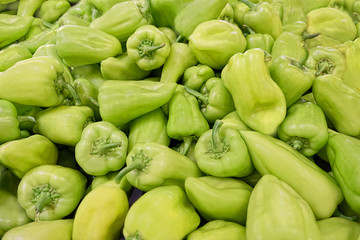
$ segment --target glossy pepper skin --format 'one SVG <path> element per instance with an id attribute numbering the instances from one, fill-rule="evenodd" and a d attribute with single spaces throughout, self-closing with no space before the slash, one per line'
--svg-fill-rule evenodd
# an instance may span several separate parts
<path id="1" fill-rule="evenodd" d="M 216 120 L 212 130 L 209 130 L 202 134 L 196 143 L 195 148 L 195 155 L 196 161 L 200 169 L 205 173 L 212 176 L 225 177 L 243 177 L 249 175 L 254 169 L 244 141 L 237 129 L 222 127 L 223 122 L 219 120 Z"/>
<path id="2" fill-rule="evenodd" d="M 183 75 L 182 80 L 183 85 L 192 89 L 199 91 L 202 85 L 209 79 L 215 77 L 215 75 L 214 70 L 210 67 L 206 65 L 201 64 L 197 64 L 186 69 Z"/>
<path id="3" fill-rule="evenodd" d="M 90 64 L 98 63 L 107 58 L 115 56 L 122 53 L 121 42 L 113 36 L 98 29 L 83 26 L 71 25 L 66 25 L 61 27 L 60 27 L 56 35 L 56 49 L 59 55 L 68 66 L 72 67 Z"/>
<path id="4" fill-rule="evenodd" d="M 271 35 L 267 34 L 257 33 L 252 29 L 248 26 L 245 27 L 245 29 L 250 33 L 246 35 L 246 39 L 247 43 L 246 46 L 246 50 L 252 49 L 254 48 L 258 48 L 262 49 L 268 53 L 271 53 L 272 47 L 274 42 L 274 38 Z"/>
<path id="5" fill-rule="evenodd" d="M 103 120 L 113 123 L 116 126 L 120 126 L 129 122 L 134 119 L 167 103 L 171 98 L 175 91 L 177 83 L 165 83 L 149 81 L 124 81 L 108 80 L 100 86 L 98 98 L 100 110 L 100 114 Z"/>
<path id="6" fill-rule="evenodd" d="M 360 213 L 360 203 L 359 199 L 360 193 L 357 187 L 357 183 L 360 181 L 359 176 L 359 171 L 357 167 L 359 163 L 360 147 L 360 140 L 345 134 L 338 133 L 330 131 L 329 133 L 329 137 L 328 141 L 326 145 L 326 153 L 328 157 L 335 178 L 344 194 L 345 199 L 348 204 L 355 212 Z"/>
<path id="7" fill-rule="evenodd" d="M 342 76 L 343 81 L 349 86 L 355 89 L 360 90 L 360 79 L 358 73 L 359 75 L 359 58 L 358 53 L 360 49 L 360 40 L 356 38 L 356 40 L 345 43 L 344 52 L 345 59 L 345 63 L 346 67 Z"/>
<path id="8" fill-rule="evenodd" d="M 352 221 L 348 219 L 340 217 L 332 217 L 330 218 L 321 220 L 317 222 L 319 228 L 324 240 L 357 240 L 360 235 L 360 225 L 358 222 Z"/>
<path id="9" fill-rule="evenodd" d="M 58 220 L 70 214 L 77 206 L 84 194 L 87 180 L 85 176 L 78 170 L 57 165 L 43 165 L 31 169 L 20 181 L 18 189 L 18 200 L 20 204 L 25 210 L 30 219 L 35 220 Z"/>
<path id="10" fill-rule="evenodd" d="M 183 189 L 178 186 L 170 185 L 172 186 L 164 186 L 148 191 L 137 200 L 130 208 L 125 219 L 123 233 L 126 239 L 131 240 L 168 240 L 170 235 L 174 239 L 182 239 L 187 235 L 198 227 L 200 223 L 200 218 L 194 208 L 189 201 Z"/>
<path id="11" fill-rule="evenodd" d="M 187 240 L 246 240 L 246 234 L 245 227 L 239 224 L 230 221 L 218 220 L 214 220 L 206 223 L 202 226 L 198 228 L 187 236 Z"/>
<path id="12" fill-rule="evenodd" d="M 42 3 L 46 1 L 44 0 L 32 0 L 28 1 L 26 0 L 20 0 L 19 3 L 17 11 L 17 15 L 22 16 L 33 16 L 37 9 L 39 9 Z"/>
<path id="13" fill-rule="evenodd" d="M 286 56 L 282 55 L 272 60 L 268 66 L 268 68 L 271 78 L 275 81 L 282 91 L 285 97 L 287 108 L 293 104 L 307 91 L 311 88 L 315 79 L 315 75 L 313 71 L 305 66 L 300 62 L 293 58 Z"/>
<path id="14" fill-rule="evenodd" d="M 5 240 L 19 239 L 28 240 L 49 239 L 58 240 L 72 240 L 71 236 L 73 227 L 73 219 L 58 219 L 60 220 L 45 221 L 41 221 L 31 222 L 14 228 L 5 233 L 2 239 Z"/>
<path id="15" fill-rule="evenodd" d="M 23 104 L 44 107 L 49 107 L 61 104 L 66 96 L 68 95 L 66 88 L 69 79 L 64 70 L 63 66 L 54 58 L 46 56 L 41 56 L 20 61 L 5 71 L 0 76 L 0 98 L 6 99 L 13 102 Z"/>
<path id="16" fill-rule="evenodd" d="M 194 0 L 188 4 L 180 11 L 176 14 L 174 21 L 175 30 L 181 34 L 184 38 L 188 39 L 196 27 L 201 23 L 209 20 L 218 18 L 218 17 L 228 2 L 228 0 Z"/>
<path id="17" fill-rule="evenodd" d="M 29 16 L 20 16 L 16 15 L 4 14 L 2 13 L 0 16 L 0 48 L 2 48 L 14 42 L 24 36 L 28 31 L 34 19 L 33 17 Z"/>
<path id="18" fill-rule="evenodd" d="M 153 25 L 145 25 L 136 29 L 136 31 L 127 39 L 126 44 L 128 56 L 137 64 L 139 68 L 143 69 L 145 71 L 150 71 L 158 68 L 162 66 L 165 62 L 170 53 L 170 43 L 166 35 Z"/>
<path id="19" fill-rule="evenodd" d="M 23 46 L 17 44 L 13 44 L 8 47 L 1 50 L 0 53 L 0 72 L 1 72 L 7 69 L 15 64 L 16 62 L 27 59 L 32 57 L 32 55 L 30 51 L 24 47 L 21 47 Z"/>
<path id="20" fill-rule="evenodd" d="M 50 0 L 42 3 L 40 7 L 36 16 L 45 21 L 52 23 L 58 20 L 60 16 L 62 16 L 71 6 L 69 2 L 65 0 Z"/>
<path id="21" fill-rule="evenodd" d="M 308 203 L 290 186 L 287 183 L 272 175 L 266 173 L 255 186 L 249 200 L 248 213 L 246 223 L 246 235 L 247 239 L 252 239 L 256 240 L 265 239 L 294 239 L 303 240 L 308 239 L 321 240 L 322 237 L 314 215 Z"/>
<path id="22" fill-rule="evenodd" d="M 232 112 L 231 112 L 224 116 L 221 120 L 223 123 L 223 127 L 226 127 L 233 128 L 239 131 L 242 130 L 251 130 L 239 117 L 239 116 L 236 110 Z"/>
<path id="23" fill-rule="evenodd" d="M 194 30 L 187 40 L 189 40 L 188 44 L 191 50 L 195 56 L 201 64 L 207 65 L 214 69 L 221 70 L 226 64 L 232 55 L 236 53 L 242 53 L 246 48 L 246 40 L 241 30 L 237 25 L 230 23 L 226 21 L 215 19 L 217 20 L 210 20 L 200 23 Z"/>
<path id="24" fill-rule="evenodd" d="M 75 153 L 76 160 L 80 167 L 88 174 L 96 176 L 104 175 L 111 171 L 115 171 L 119 170 L 124 166 L 127 153 L 128 143 L 127 135 L 110 123 L 103 121 L 100 121 L 91 123 L 82 130 L 80 141 L 76 144 Z"/>
<path id="25" fill-rule="evenodd" d="M 256 169 L 262 176 L 266 174 L 272 174 L 289 185 L 309 204 L 317 219 L 322 219 L 330 217 L 334 212 L 337 206 L 343 199 L 343 194 L 334 179 L 326 172 L 319 167 L 313 162 L 284 142 L 276 138 L 253 131 L 240 131 L 243 138 L 246 144 L 251 158 Z"/>
<path id="26" fill-rule="evenodd" d="M 286 100 L 284 95 L 280 88 L 271 78 L 266 68 L 264 52 L 260 49 L 250 49 L 243 54 L 239 53 L 232 56 L 227 64 L 221 72 L 221 77 L 226 88 L 228 89 L 232 96 L 235 106 L 240 118 L 252 129 L 267 134 L 275 134 L 280 123 L 284 120 L 286 113 Z"/>
<path id="27" fill-rule="evenodd" d="M 285 26 L 297 22 L 301 21 L 306 22 L 306 15 L 304 9 L 304 2 L 301 0 L 283 0 L 282 3 L 283 12 L 282 17 L 282 25 Z"/>
<path id="28" fill-rule="evenodd" d="M 320 149 L 324 147 L 328 139 L 328 128 L 325 115 L 319 106 L 309 101 L 302 101 L 300 100 L 292 105 L 288 108 L 287 115 L 282 123 L 279 127 L 278 132 L 278 137 L 283 141 L 287 143 L 295 149 L 304 155 L 308 157 L 312 156 L 317 153 Z"/>
<path id="29" fill-rule="evenodd" d="M 1 145 L 0 146 L 0 163 L 10 169 L 18 178 L 22 178 L 28 171 L 35 167 L 42 165 L 55 165 L 57 162 L 58 154 L 58 150 L 54 143 L 53 143 L 47 138 L 41 135 L 35 134 L 28 137 L 21 139 L 9 141 Z"/>
<path id="30" fill-rule="evenodd" d="M 312 88 L 313 94 L 317 103 L 338 132 L 350 135 L 350 136 L 359 137 L 360 135 L 360 129 L 359 122 L 357 117 L 360 111 L 360 93 L 354 89 L 345 84 L 343 80 L 333 75 L 324 75 L 315 79 L 315 81 Z"/>
<path id="31" fill-rule="evenodd" d="M 87 124 L 91 123 L 94 119 L 94 114 L 91 108 L 84 106 L 67 106 L 63 105 L 52 108 L 48 108 L 40 112 L 35 115 L 36 122 L 33 128 L 34 132 L 45 136 L 55 143 L 70 146 L 75 146 L 80 140 L 83 129 Z"/>
<path id="32" fill-rule="evenodd" d="M 99 17 L 100 13 L 89 5 L 80 3 L 80 4 L 73 5 L 73 6 L 69 9 L 59 18 L 59 22 L 61 26 L 66 25 L 68 25 L 89 26 L 92 21 L 98 17 Z"/>
<path id="33" fill-rule="evenodd" d="M 98 89 L 105 81 L 104 77 L 102 75 L 100 67 L 99 68 L 98 64 L 87 64 L 89 65 L 85 65 L 77 67 L 71 68 L 71 73 L 74 78 L 74 79 L 83 78 L 88 80 L 89 81 Z"/>
<path id="34" fill-rule="evenodd" d="M 91 239 L 95 240 L 100 239 L 118 239 L 120 235 L 126 215 L 128 211 L 129 207 L 128 199 L 126 193 L 120 188 L 113 186 L 99 186 L 86 195 L 81 201 L 76 211 L 74 219 L 72 235 L 73 240 Z"/>
<path id="35" fill-rule="evenodd" d="M 194 206 L 202 217 L 209 221 L 218 219 L 230 221 L 244 225 L 245 224 L 249 199 L 253 188 L 241 180 L 230 178 L 225 178 L 210 176 L 205 176 L 201 177 L 190 177 L 185 180 L 185 191 L 190 201 Z"/>
<path id="36" fill-rule="evenodd" d="M 129 126 L 128 141 L 129 142 L 128 147 L 128 151 L 131 151 L 134 145 L 138 143 L 147 142 L 156 142 L 164 145 L 169 146 L 171 140 L 167 133 L 167 124 L 168 118 L 164 112 L 160 107 L 148 113 L 146 113 L 135 119 L 131 121 Z"/>

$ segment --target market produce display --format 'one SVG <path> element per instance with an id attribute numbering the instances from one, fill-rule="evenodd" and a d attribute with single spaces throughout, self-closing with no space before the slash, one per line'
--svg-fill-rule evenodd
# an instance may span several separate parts
<path id="1" fill-rule="evenodd" d="M 0 0 L 0 239 L 7 240 L 282 240 L 360 240 L 360 0 L 32 0 Z"/>

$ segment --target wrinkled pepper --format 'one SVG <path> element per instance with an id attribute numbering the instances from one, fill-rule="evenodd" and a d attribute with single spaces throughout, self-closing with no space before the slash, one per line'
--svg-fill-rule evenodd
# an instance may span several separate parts
<path id="1" fill-rule="evenodd" d="M 183 85 L 192 89 L 199 91 L 204 82 L 209 79 L 215 77 L 215 75 L 214 70 L 210 67 L 206 65 L 201 64 L 197 64 L 186 69 L 183 75 L 182 80 Z"/>
<path id="2" fill-rule="evenodd" d="M 0 72 L 4 71 L 9 68 L 15 64 L 19 61 L 31 58 L 32 56 L 31 52 L 29 50 L 22 46 L 17 44 L 13 44 L 8 47 L 1 50 L 0 53 Z"/>
<path id="3" fill-rule="evenodd" d="M 190 201 L 194 206 L 202 217 L 209 221 L 218 219 L 230 221 L 245 225 L 249 198 L 253 188 L 241 180 L 232 178 L 223 178 L 211 176 L 204 176 L 202 177 L 190 177 L 185 180 L 185 191 Z"/>
<path id="4" fill-rule="evenodd" d="M 324 240 L 357 240 L 360 235 L 360 224 L 356 222 L 344 218 L 338 217 L 332 217 L 330 218 L 321 220 L 317 222 L 318 225 Z"/>
<path id="5" fill-rule="evenodd" d="M 221 177 L 243 177 L 249 175 L 254 169 L 253 164 L 252 163 L 244 141 L 241 136 L 238 130 L 228 127 L 222 128 L 223 122 L 219 120 L 216 120 L 213 129 L 207 131 L 200 136 L 195 146 L 195 158 L 200 170 L 209 175 Z"/>
<path id="6" fill-rule="evenodd" d="M 194 208 L 189 201 L 183 189 L 177 186 L 171 185 L 173 186 L 166 186 L 158 187 L 145 193 L 132 205 L 127 214 L 125 219 L 123 233 L 127 240 L 168 240 L 170 235 L 174 239 L 183 239 L 187 235 L 198 227 L 200 223 L 200 218 Z"/>
<path id="7" fill-rule="evenodd" d="M 0 13 L 0 48 L 2 48 L 18 40 L 26 34 L 30 28 L 31 25 L 34 19 L 33 17 L 29 16 L 23 16 L 6 14 L 2 13 L 1 15 Z"/>
<path id="8" fill-rule="evenodd" d="M 64 167 L 57 165 L 41 165 L 30 170 L 21 180 L 18 187 L 18 200 L 20 204 L 25 210 L 30 219 L 37 221 L 40 220 L 57 220 L 63 218 L 71 213 L 77 206 L 84 195 L 87 179 L 80 171 L 70 168 Z"/>
<path id="9" fill-rule="evenodd" d="M 246 232 L 245 227 L 239 224 L 230 221 L 218 220 L 214 220 L 206 223 L 192 232 L 187 236 L 187 240 L 246 240 Z"/>
<path id="10" fill-rule="evenodd" d="M 97 122 L 91 123 L 82 130 L 81 137 L 75 148 L 75 154 L 76 160 L 80 167 L 88 174 L 96 176 L 104 175 L 111 171 L 116 171 L 122 168 L 125 164 L 126 154 L 127 156 L 128 140 L 124 132 L 118 129 L 111 123 L 103 121 L 99 121 Z"/>
<path id="11" fill-rule="evenodd" d="M 252 129 L 267 134 L 275 134 L 280 123 L 284 120 L 286 113 L 286 99 L 280 88 L 271 78 L 265 64 L 265 55 L 263 50 L 259 49 L 250 49 L 243 54 L 239 53 L 232 56 L 227 64 L 222 70 L 221 75 L 224 84 L 231 94 L 237 111 L 241 120 Z"/>

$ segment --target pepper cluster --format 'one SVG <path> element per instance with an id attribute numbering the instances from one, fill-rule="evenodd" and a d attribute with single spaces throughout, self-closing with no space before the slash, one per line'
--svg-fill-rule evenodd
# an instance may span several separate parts
<path id="1" fill-rule="evenodd" d="M 280 240 L 360 240 L 360 0 L 69 0 L 0 0 L 0 236 L 4 240 L 106 240 L 221 240 Z"/>

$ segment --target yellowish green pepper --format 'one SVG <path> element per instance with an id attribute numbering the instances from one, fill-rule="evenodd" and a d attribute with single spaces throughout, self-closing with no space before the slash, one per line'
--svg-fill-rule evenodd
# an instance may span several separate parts
<path id="1" fill-rule="evenodd" d="M 32 56 L 31 52 L 26 48 L 20 45 L 16 44 L 13 44 L 8 47 L 1 50 L 0 53 L 0 72 L 1 72 L 7 69 L 15 64 L 19 61 L 31 58 Z"/>
<path id="2" fill-rule="evenodd" d="M 245 240 L 246 238 L 246 234 L 245 227 L 239 224 L 230 221 L 218 220 L 214 220 L 206 223 L 202 226 L 198 228 L 187 236 L 187 240 L 219 240 L 223 239 L 230 240 Z"/>
<path id="3" fill-rule="evenodd" d="M 0 48 L 2 48 L 18 40 L 26 34 L 30 28 L 31 25 L 34 19 L 32 16 L 23 16 L 6 14 L 2 13 L 1 15 L 0 13 Z"/>
<path id="4" fill-rule="evenodd" d="M 354 221 L 349 220 L 345 218 L 337 217 L 330 217 L 332 218 L 325 219 L 318 221 L 317 222 L 323 238 L 325 240 L 357 240 L 360 235 L 360 224 Z"/>

